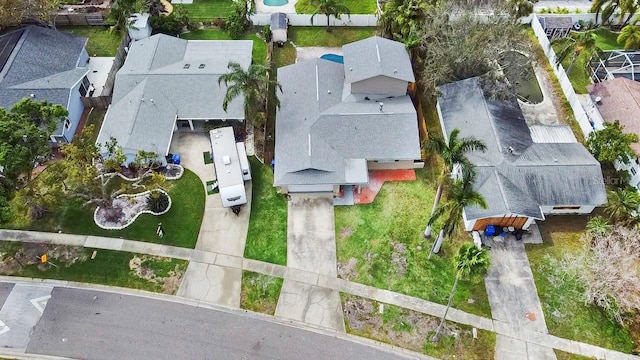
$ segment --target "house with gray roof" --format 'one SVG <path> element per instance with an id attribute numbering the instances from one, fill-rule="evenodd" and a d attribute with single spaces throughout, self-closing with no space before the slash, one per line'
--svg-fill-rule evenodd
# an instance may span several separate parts
<path id="1" fill-rule="evenodd" d="M 131 44 L 125 63 L 116 75 L 112 103 L 107 112 L 97 140 L 98 145 L 103 145 L 113 137 L 123 149 L 128 161 L 133 161 L 139 150 L 154 152 L 163 158 L 168 152 L 174 131 L 182 130 L 191 131 L 202 128 L 206 121 L 219 120 L 234 122 L 245 121 L 244 100 L 241 96 L 231 101 L 226 112 L 221 108 L 226 91 L 224 84 L 218 84 L 218 77 L 228 72 L 227 66 L 230 61 L 236 61 L 246 70 L 251 63 L 253 41 L 217 40 L 186 40 L 162 34 L 157 34 Z"/>
<path id="2" fill-rule="evenodd" d="M 544 220 L 546 214 L 583 214 L 592 212 L 595 207 L 606 204 L 607 200 L 600 163 L 572 136 L 568 134 L 566 127 L 548 127 L 544 129 L 535 125 L 533 133 L 528 126 L 515 97 L 509 100 L 492 100 L 485 96 L 478 78 L 471 78 L 440 86 L 437 108 L 446 141 L 454 129 L 459 129 L 461 137 L 474 137 L 483 141 L 487 146 L 486 152 L 473 152 L 467 155 L 476 170 L 475 190 L 483 196 L 489 206 L 486 210 L 476 206 L 466 207 L 463 214 L 466 231 L 483 230 L 489 225 L 527 229 L 534 220 Z"/>
<path id="3" fill-rule="evenodd" d="M 52 145 L 71 141 L 74 135 L 84 109 L 81 99 L 89 90 L 90 84 L 87 78 L 89 57 L 85 49 L 87 39 L 35 25 L 31 25 L 5 33 L 0 36 L 0 106 L 8 110 L 15 104 L 25 98 L 41 101 L 46 100 L 52 103 L 64 106 L 69 112 L 68 118 L 59 124 L 51 138 Z"/>
<path id="4" fill-rule="evenodd" d="M 307 60 L 278 69 L 278 81 L 282 86 L 281 105 L 276 118 L 274 184 L 282 193 L 301 192 L 338 192 L 340 186 L 361 185 L 368 184 L 368 169 L 404 169 L 422 167 L 419 139 L 417 113 L 407 92 L 408 85 L 415 81 L 409 56 L 403 44 L 379 37 L 373 37 L 343 46 L 344 64 L 322 59 Z"/>

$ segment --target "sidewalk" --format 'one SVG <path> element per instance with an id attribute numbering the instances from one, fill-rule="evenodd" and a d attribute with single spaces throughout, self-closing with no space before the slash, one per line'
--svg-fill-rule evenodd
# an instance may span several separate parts
<path id="1" fill-rule="evenodd" d="M 209 252 L 112 238 L 98 238 L 102 240 L 92 243 L 98 246 L 105 245 L 110 247 L 97 247 L 113 249 L 118 246 L 106 244 L 108 239 L 117 244 L 122 244 L 122 248 L 150 249 L 154 252 L 140 252 L 148 255 L 167 256 L 177 250 L 177 258 L 193 261 L 200 261 L 240 270 L 245 270 L 283 278 L 305 284 L 338 291 L 372 300 L 390 304 L 438 317 L 444 313 L 445 306 L 418 298 L 341 279 L 331 276 L 313 273 L 255 260 L 247 259 Z M 534 346 L 557 349 L 566 352 L 601 359 L 630 359 L 640 360 L 639 357 L 571 340 L 561 338 L 530 328 L 525 328 L 500 320 L 482 317 L 453 308 L 448 313 L 447 320 L 494 332 L 507 338 L 521 341 Z M 62 234 L 7 230 L 0 230 L 0 239 L 4 240 L 69 245 L 74 241 L 78 244 L 80 238 L 97 238 L 92 236 Z M 138 290 L 119 289 L 123 292 L 133 292 L 153 297 L 159 296 L 181 302 L 200 304 L 202 300 L 195 300 L 156 294 Z M 107 289 L 112 287 L 85 284 L 81 286 Z M 0 277 L 0 281 L 15 281 L 20 280 L 12 277 Z M 32 280 L 35 282 L 50 283 L 50 280 Z M 321 327 L 310 326 L 314 329 L 320 329 Z M 65 241 L 65 238 L 74 239 Z"/>

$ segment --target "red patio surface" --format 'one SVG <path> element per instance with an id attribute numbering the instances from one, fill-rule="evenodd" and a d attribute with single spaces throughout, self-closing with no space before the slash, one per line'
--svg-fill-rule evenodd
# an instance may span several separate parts
<path id="1" fill-rule="evenodd" d="M 397 170 L 373 170 L 369 171 L 369 183 L 361 188 L 359 192 L 357 191 L 357 187 L 354 187 L 354 204 L 368 204 L 372 203 L 382 187 L 385 181 L 411 181 L 416 180 L 415 169 L 399 169 Z"/>

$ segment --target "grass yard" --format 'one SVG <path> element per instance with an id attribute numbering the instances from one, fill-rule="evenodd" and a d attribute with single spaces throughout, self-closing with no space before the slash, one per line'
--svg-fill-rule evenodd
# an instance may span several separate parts
<path id="1" fill-rule="evenodd" d="M 539 225 L 544 241 L 543 245 L 527 244 L 526 248 L 544 313 L 547 326 L 551 334 L 566 338 L 628 353 L 632 351 L 634 346 L 629 331 L 609 319 L 605 313 L 595 306 L 585 304 L 582 284 L 576 279 L 567 276 L 558 269 L 557 262 L 566 254 L 579 250 L 583 245 L 580 239 L 588 220 L 587 216 L 550 216 Z"/>
<path id="2" fill-rule="evenodd" d="M 377 11 L 377 7 L 376 0 L 340 0 L 339 3 L 346 6 L 349 10 L 351 14 L 375 14 Z M 313 14 L 317 8 L 319 2 L 316 0 L 300 0 L 295 4 L 296 13 L 301 14 Z M 324 16 L 322 13 L 318 16 Z"/>
<path id="3" fill-rule="evenodd" d="M 242 275 L 241 296 L 241 308 L 270 315 L 274 315 L 284 279 L 247 271 L 243 271 Z"/>
<path id="4" fill-rule="evenodd" d="M 153 280 L 139 276 L 130 266 L 131 260 L 140 255 L 127 252 L 77 247 L 54 246 L 42 244 L 16 243 L 0 241 L 0 246 L 3 252 L 3 257 L 0 268 L 0 274 L 36 278 L 52 279 L 99 284 L 139 289 L 157 292 L 163 292 L 164 281 Z M 186 268 L 189 261 L 155 257 L 142 256 L 139 268 L 148 271 L 152 271 L 157 278 L 167 278 L 175 275 L 175 270 L 178 270 L 180 279 Z M 19 248 L 22 255 L 40 254 L 44 253 L 48 254 L 49 261 L 58 267 L 35 264 L 15 255 Z M 165 287 L 164 293 L 175 293 L 180 282 L 173 279 L 174 286 L 170 289 Z M 12 256 L 16 256 L 24 266 L 20 267 Z M 98 252 L 94 260 L 90 258 L 94 250 Z"/>
<path id="5" fill-rule="evenodd" d="M 418 180 L 411 182 L 386 182 L 372 205 L 340 206 L 335 208 L 337 255 L 341 276 L 346 279 L 432 301 L 442 304 L 446 304 L 455 277 L 452 259 L 462 243 L 471 241 L 470 237 L 463 232 L 451 239 L 446 240 L 439 255 L 434 255 L 431 260 L 426 260 L 433 240 L 425 240 L 422 235 L 435 196 L 436 176 L 432 170 L 438 166 L 427 164 L 424 169 L 416 170 Z M 479 279 L 473 282 L 465 281 L 460 282 L 453 303 L 454 307 L 483 316 L 490 316 L 490 309 L 484 283 Z M 433 233 L 437 234 L 441 224 L 436 224 Z"/>
<path id="6" fill-rule="evenodd" d="M 110 32 L 108 27 L 98 26 L 70 26 L 66 27 L 58 27 L 58 30 L 72 34 L 76 36 L 85 37 L 89 39 L 86 48 L 87 53 L 91 56 L 104 57 L 114 57 L 122 40 L 122 36 L 115 32 Z"/>
<path id="7" fill-rule="evenodd" d="M 250 157 L 253 189 L 252 194 L 251 213 L 244 255 L 247 258 L 268 262 L 281 265 L 286 265 L 287 247 L 287 200 L 273 188 L 273 173 L 270 167 L 261 163 L 254 157 Z"/>
<path id="8" fill-rule="evenodd" d="M 34 221 L 24 228 L 28 230 L 57 232 L 59 230 L 65 233 L 90 235 L 120 238 L 191 248 L 195 247 L 203 216 L 205 196 L 201 180 L 192 172 L 185 169 L 182 179 L 166 182 L 169 187 L 168 192 L 172 200 L 172 206 L 168 213 L 158 216 L 144 214 L 140 215 L 133 224 L 122 230 L 104 230 L 97 227 L 93 220 L 94 207 L 82 207 L 80 202 L 74 201 L 63 204 L 56 213 L 42 220 Z M 165 237 L 159 238 L 156 234 L 156 227 L 160 221 L 165 231 Z"/>
<path id="9" fill-rule="evenodd" d="M 292 43 L 287 42 L 281 48 L 274 44 L 273 53 L 273 57 L 275 64 L 276 68 L 282 67 L 288 65 L 294 64 L 297 58 L 296 49 L 290 44 Z"/>
<path id="10" fill-rule="evenodd" d="M 95 142 L 97 139 L 106 113 L 106 109 L 93 108 L 93 109 L 89 115 L 85 126 L 93 125 L 94 127 L 93 141 Z"/>
<path id="11" fill-rule="evenodd" d="M 214 29 L 210 29 L 206 30 L 199 30 L 179 35 L 180 37 L 189 40 L 232 40 L 228 33 L 222 30 Z M 253 46 L 252 55 L 253 63 L 258 64 L 263 64 L 265 63 L 267 51 L 265 42 L 258 36 L 254 33 L 246 35 L 240 40 L 253 40 Z"/>
<path id="12" fill-rule="evenodd" d="M 288 37 L 289 41 L 299 46 L 315 46 L 338 47 L 343 45 L 370 37 L 376 34 L 376 28 L 372 27 L 333 27 L 329 33 L 324 27 L 312 27 L 293 27 L 289 28 Z"/>
<path id="13" fill-rule="evenodd" d="M 194 20 L 208 20 L 216 18 L 228 17 L 232 12 L 232 0 L 193 0 L 193 4 L 182 4 L 187 9 L 188 13 L 189 19 Z"/>
<path id="14" fill-rule="evenodd" d="M 473 339 L 471 327 L 451 322 L 446 322 L 438 342 L 434 344 L 431 339 L 441 319 L 395 306 L 353 296 L 341 294 L 342 301 L 345 312 L 345 326 L 348 333 L 369 338 L 407 349 L 443 359 L 494 359 L 495 341 L 496 337 L 494 333 L 478 329 L 478 339 Z M 457 337 L 453 335 L 453 331 L 457 333 Z"/>

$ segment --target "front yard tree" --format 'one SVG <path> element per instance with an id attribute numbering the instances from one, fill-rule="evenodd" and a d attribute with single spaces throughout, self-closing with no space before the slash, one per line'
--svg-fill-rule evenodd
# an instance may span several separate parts
<path id="1" fill-rule="evenodd" d="M 584 66 L 589 66 L 590 62 L 589 60 L 595 56 L 599 56 L 602 54 L 602 50 L 597 46 L 596 39 L 596 35 L 591 31 L 584 32 L 580 32 L 576 34 L 555 40 L 552 44 L 559 44 L 560 48 L 557 54 L 556 66 L 560 64 L 567 58 L 571 57 L 571 62 L 566 70 L 567 76 L 571 71 L 579 56 L 585 56 L 588 61 L 585 61 Z"/>
<path id="2" fill-rule="evenodd" d="M 473 243 L 465 243 L 459 250 L 454 260 L 456 274 L 452 290 L 450 294 L 445 312 L 432 339 L 433 342 L 437 342 L 438 340 L 448 312 L 451 306 L 453 298 L 456 292 L 457 286 L 460 279 L 468 279 L 472 277 L 484 275 L 488 270 L 490 266 L 490 257 L 486 250 L 477 248 Z"/>
<path id="3" fill-rule="evenodd" d="M 319 14 L 324 14 L 327 19 L 327 31 L 330 31 L 330 16 L 334 16 L 336 19 L 340 19 L 343 14 L 350 16 L 350 9 L 336 0 L 319 0 L 319 4 L 311 16 L 310 20 L 312 25 L 315 16 Z"/>
<path id="4" fill-rule="evenodd" d="M 229 103 L 238 96 L 244 96 L 245 110 L 246 118 L 250 121 L 256 121 L 260 113 L 264 113 L 266 109 L 267 94 L 270 85 L 274 85 L 282 92 L 282 88 L 280 84 L 270 78 L 266 67 L 256 64 L 251 64 L 246 71 L 236 62 L 231 61 L 228 65 L 229 72 L 220 76 L 218 80 L 219 85 L 223 82 L 227 88 L 223 104 L 223 111 L 227 111 Z M 275 96 L 276 106 L 279 106 L 279 101 L 276 94 Z"/>
<path id="5" fill-rule="evenodd" d="M 591 132 L 587 140 L 587 147 L 592 154 L 601 162 L 605 162 L 612 163 L 617 160 L 627 165 L 632 158 L 636 156 L 631 148 L 631 144 L 639 142 L 638 134 L 632 133 L 625 133 L 623 125 L 617 120 L 613 123 L 605 122 L 603 129 Z"/>
<path id="6" fill-rule="evenodd" d="M 4 167 L 3 174 L 11 183 L 16 184 L 20 176 L 24 174 L 28 184 L 31 179 L 31 172 L 39 157 L 49 157 L 50 151 L 49 139 L 57 125 L 69 114 L 63 106 L 52 104 L 46 101 L 39 102 L 27 98 L 20 101 L 9 111 L 0 107 L 0 164 Z"/>
<path id="7" fill-rule="evenodd" d="M 439 155 L 443 161 L 442 173 L 440 177 L 432 211 L 433 214 L 439 203 L 442 193 L 443 187 L 448 180 L 455 166 L 459 166 L 462 173 L 469 173 L 473 172 L 473 166 L 466 157 L 466 154 L 473 151 L 486 151 L 486 145 L 483 141 L 470 137 L 459 138 L 460 129 L 454 129 L 450 134 L 448 143 L 441 137 L 437 136 L 429 137 L 424 143 L 422 148 L 429 153 Z M 432 225 L 430 222 L 427 226 L 424 232 L 425 237 L 430 237 Z"/>
<path id="8" fill-rule="evenodd" d="M 623 46 L 625 50 L 634 50 L 640 48 L 640 27 L 635 24 L 630 24 L 623 27 L 616 40 L 619 45 Z"/>

